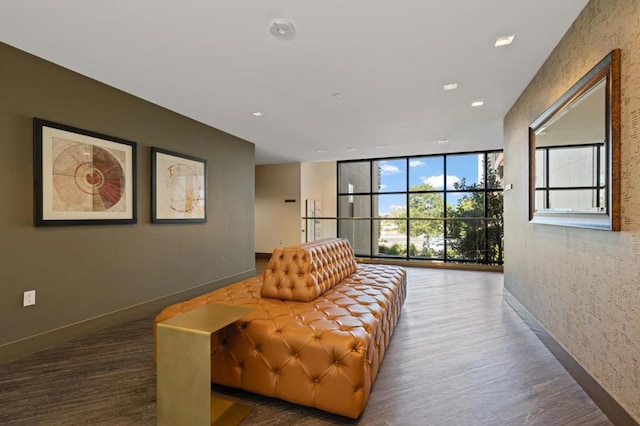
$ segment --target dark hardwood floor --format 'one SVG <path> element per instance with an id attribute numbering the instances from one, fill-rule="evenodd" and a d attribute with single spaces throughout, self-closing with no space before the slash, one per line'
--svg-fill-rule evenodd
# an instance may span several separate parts
<path id="1" fill-rule="evenodd" d="M 364 413 L 357 421 L 241 391 L 214 386 L 214 392 L 255 407 L 242 425 L 328 425 L 343 424 L 376 425 L 607 425 L 611 423 L 502 298 L 503 277 L 501 273 L 409 268 L 408 297 Z M 152 314 L 55 347 L 0 366 L 0 425 L 155 425 L 155 371 L 153 365 Z M 259 260 L 258 269 L 264 268 L 264 262 Z"/>

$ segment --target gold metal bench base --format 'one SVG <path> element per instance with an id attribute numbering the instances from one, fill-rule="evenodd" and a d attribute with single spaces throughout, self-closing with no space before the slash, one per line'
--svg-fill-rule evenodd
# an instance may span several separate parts
<path id="1" fill-rule="evenodd" d="M 163 426 L 184 426 L 237 425 L 250 413 L 251 407 L 211 396 L 211 334 L 254 311 L 253 309 L 236 306 L 208 304 L 196 309 L 161 322 L 157 324 L 157 424 Z"/>
<path id="2" fill-rule="evenodd" d="M 211 424 L 217 426 L 237 426 L 251 411 L 253 407 L 246 405 L 234 402 L 222 398 L 211 396 Z"/>

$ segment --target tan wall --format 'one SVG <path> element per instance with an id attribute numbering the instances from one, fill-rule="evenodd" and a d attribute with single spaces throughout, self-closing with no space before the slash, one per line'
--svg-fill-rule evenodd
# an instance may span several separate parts
<path id="1" fill-rule="evenodd" d="M 313 199 L 321 202 L 321 215 L 324 217 L 337 217 L 337 209 L 336 205 L 337 199 L 337 164 L 334 160 L 327 162 L 301 163 L 301 200 Z M 320 220 L 320 238 L 327 238 L 337 236 L 337 222 L 334 220 Z M 306 215 L 304 202 L 303 202 L 301 214 Z M 303 233 L 302 240 L 306 237 Z"/>
<path id="2" fill-rule="evenodd" d="M 255 253 L 271 253 L 275 247 L 297 244 L 301 242 L 300 233 L 303 226 L 300 213 L 301 205 L 301 184 L 300 179 L 301 167 L 300 163 L 286 163 L 282 164 L 257 165 L 255 169 Z M 295 200 L 295 202 L 285 203 L 287 199 Z"/>
<path id="3" fill-rule="evenodd" d="M 336 162 L 318 162 L 316 163 L 291 163 L 260 165 L 256 166 L 256 189 L 255 210 L 256 244 L 255 249 L 257 253 L 271 253 L 275 247 L 296 244 L 305 241 L 305 225 L 302 219 L 306 213 L 305 201 L 310 198 L 321 202 L 323 216 L 336 216 Z M 322 223 L 322 237 L 336 237 L 336 226 L 335 221 L 328 221 Z M 296 199 L 295 203 L 285 203 L 284 199 Z"/>
<path id="4" fill-rule="evenodd" d="M 0 264 L 0 359 L 11 343 L 72 325 L 205 284 L 220 282 L 235 276 L 255 272 L 254 250 L 254 145 L 0 43 Z M 137 142 L 138 165 L 138 223 L 133 225 L 84 226 L 37 228 L 33 227 L 33 161 L 32 122 L 33 116 Z M 158 225 L 150 223 L 150 146 L 160 147 L 208 159 L 209 164 L 209 197 L 208 222 L 203 224 Z M 36 306 L 22 308 L 22 293 L 31 289 L 37 290 Z"/>
<path id="5" fill-rule="evenodd" d="M 505 192 L 505 286 L 605 388 L 636 420 L 640 420 L 640 167 L 640 30 L 640 2 L 636 0 L 591 0 L 505 118 L 505 181 L 513 184 L 513 190 Z M 622 57 L 622 232 L 612 232 L 528 224 L 528 155 L 528 125 L 602 58 L 615 48 L 621 48 Z"/>

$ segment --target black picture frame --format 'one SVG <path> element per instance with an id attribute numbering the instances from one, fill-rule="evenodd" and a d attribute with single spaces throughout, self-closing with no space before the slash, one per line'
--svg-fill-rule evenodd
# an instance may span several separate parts
<path id="1" fill-rule="evenodd" d="M 162 224 L 173 223 L 202 223 L 207 222 L 207 205 L 208 201 L 207 186 L 208 177 L 207 160 L 202 158 L 154 147 L 151 147 L 151 154 L 152 158 L 151 177 L 152 194 L 151 201 L 152 223 Z"/>
<path id="2" fill-rule="evenodd" d="M 131 141 L 38 118 L 33 118 L 34 160 L 34 226 L 59 226 L 133 224 L 137 222 L 136 166 L 137 158 L 136 154 L 137 144 Z"/>

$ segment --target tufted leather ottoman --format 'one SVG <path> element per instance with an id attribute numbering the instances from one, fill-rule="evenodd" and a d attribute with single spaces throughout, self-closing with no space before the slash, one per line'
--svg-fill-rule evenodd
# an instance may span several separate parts
<path id="1" fill-rule="evenodd" d="M 275 250 L 265 274 L 168 307 L 157 316 L 156 323 L 207 303 L 238 305 L 257 310 L 212 336 L 212 382 L 234 387 L 357 419 L 363 410 L 406 297 L 406 274 L 404 269 L 396 266 L 356 264 L 351 248 L 346 240 L 331 239 L 316 243 Z M 280 297 L 297 297 L 304 300 L 287 300 L 263 295 L 273 291 Z"/>

